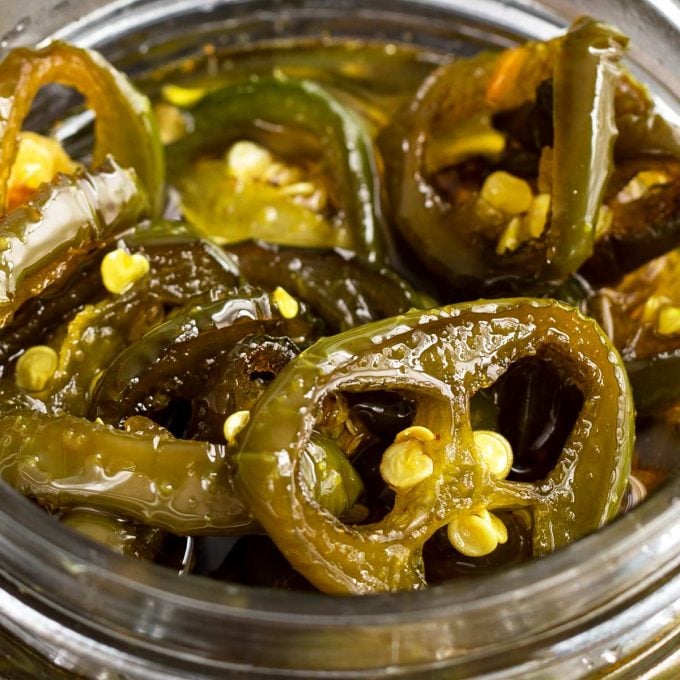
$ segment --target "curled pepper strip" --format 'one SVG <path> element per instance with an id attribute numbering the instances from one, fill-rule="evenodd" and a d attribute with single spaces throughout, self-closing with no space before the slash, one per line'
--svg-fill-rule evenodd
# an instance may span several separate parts
<path id="1" fill-rule="evenodd" d="M 103 240 L 147 217 L 149 213 L 148 201 L 133 171 L 123 169 L 110 159 L 96 171 L 78 173 L 73 176 L 58 175 L 52 182 L 43 186 L 28 202 L 0 218 L 0 328 L 10 319 L 14 311 L 26 300 L 44 291 L 49 285 L 66 276 L 79 266 L 79 256 L 95 247 Z"/>
<path id="2" fill-rule="evenodd" d="M 351 236 L 351 249 L 371 261 L 381 261 L 387 232 L 383 222 L 378 181 L 378 172 L 371 137 L 361 120 L 323 88 L 309 81 L 282 78 L 264 77 L 251 82 L 227 86 L 208 95 L 192 110 L 195 126 L 193 132 L 168 148 L 169 170 L 172 177 L 182 170 L 187 160 L 206 150 L 212 151 L 234 140 L 234 135 L 253 127 L 253 121 L 301 129 L 313 134 L 320 144 L 326 170 L 333 181 Z"/>
<path id="3" fill-rule="evenodd" d="M 87 413 L 91 395 L 98 378 L 124 348 L 149 329 L 162 318 L 163 308 L 134 290 L 112 299 L 106 299 L 93 305 L 86 305 L 66 326 L 63 338 L 57 349 L 59 358 L 56 370 L 44 389 L 34 395 L 40 399 L 53 411 L 66 413 L 83 418 Z"/>
<path id="4" fill-rule="evenodd" d="M 563 39 L 560 54 L 554 65 L 553 81 L 554 103 L 553 209 L 551 223 L 548 232 L 548 272 L 558 279 L 576 271 L 592 255 L 595 238 L 595 227 L 606 184 L 613 168 L 613 146 L 617 136 L 614 105 L 615 86 L 620 73 L 618 64 L 628 39 L 609 27 L 589 20 L 583 20 L 573 26 Z"/>
<path id="5" fill-rule="evenodd" d="M 533 553 L 545 554 L 596 529 L 616 513 L 629 471 L 634 424 L 630 390 L 619 356 L 597 325 L 574 309 L 554 301 L 521 299 L 463 304 L 426 312 L 416 311 L 319 341 L 285 368 L 254 411 L 237 456 L 237 486 L 256 517 L 294 567 L 319 588 L 330 593 L 362 593 L 418 588 L 425 584 L 421 548 L 434 532 L 462 514 L 480 508 L 529 508 L 534 512 Z M 336 391 L 361 391 L 383 389 L 405 391 L 416 395 L 417 407 L 414 424 L 429 428 L 436 437 L 427 450 L 433 461 L 434 474 L 408 489 L 397 491 L 394 509 L 381 521 L 372 525 L 348 526 L 320 509 L 313 501 L 300 472 L 300 457 L 313 431 L 317 410 L 324 397 Z M 498 480 L 476 461 L 468 402 L 478 390 L 488 387 L 517 360 L 534 355 L 553 365 L 582 391 L 585 403 L 554 469 L 538 484 Z"/>
<path id="6" fill-rule="evenodd" d="M 282 317 L 269 295 L 261 293 L 248 294 L 240 292 L 220 301 L 184 310 L 154 328 L 119 354 L 106 370 L 96 388 L 91 407 L 91 415 L 117 424 L 130 415 L 152 413 L 163 408 L 173 397 L 180 396 L 190 399 L 202 392 L 219 371 L 220 362 L 237 343 L 246 336 L 258 332 L 265 335 L 290 337 L 304 342 L 308 335 L 315 337 L 315 322 L 303 312 L 290 319 Z"/>
<path id="7" fill-rule="evenodd" d="M 147 436 L 125 432 L 70 416 L 51 416 L 41 413 L 21 412 L 0 417 L 3 439 L 0 449 L 0 476 L 18 490 L 39 500 L 42 505 L 54 509 L 76 506 L 98 507 L 174 533 L 243 532 L 252 522 L 252 517 L 233 487 L 233 478 L 226 463 L 226 447 L 202 442 L 180 440 L 167 436 Z"/>
<path id="8" fill-rule="evenodd" d="M 77 89 L 85 98 L 86 104 L 96 113 L 93 161 L 95 167 L 103 162 L 107 155 L 112 155 L 120 165 L 126 168 L 134 168 L 147 192 L 155 214 L 159 216 L 163 204 L 164 158 L 155 120 L 149 100 L 134 89 L 125 76 L 116 70 L 97 52 L 59 42 L 55 42 L 39 50 L 24 48 L 12 50 L 0 64 L 0 204 L 0 212 L 6 209 L 8 179 L 18 151 L 18 134 L 40 87 L 54 82 Z"/>
<path id="9" fill-rule="evenodd" d="M 439 274 L 464 287 L 502 274 L 553 279 L 574 272 L 592 250 L 595 223 L 605 183 L 612 169 L 611 150 L 616 131 L 613 121 L 614 75 L 626 40 L 610 27 L 590 20 L 576 24 L 566 36 L 546 43 L 534 42 L 500 53 L 485 53 L 441 67 L 427 79 L 407 110 L 398 116 L 380 139 L 385 158 L 389 190 L 399 230 L 416 253 Z M 552 76 L 554 80 L 554 160 L 551 171 L 553 188 L 552 217 L 545 237 L 526 244 L 514 253 L 498 254 L 484 239 L 485 224 L 472 199 L 453 205 L 444 200 L 431 181 L 432 173 L 442 167 L 433 167 L 431 141 L 437 130 L 468 125 L 470 121 L 488 120 L 499 112 L 512 110 L 535 100 L 537 87 Z"/>
<path id="10" fill-rule="evenodd" d="M 250 241 L 227 246 L 226 250 L 237 258 L 241 273 L 250 284 L 269 290 L 282 286 L 310 306 L 311 310 L 325 322 L 329 333 L 336 333 L 361 324 L 402 313 L 413 307 L 426 308 L 436 304 L 429 297 L 416 291 L 388 267 L 378 268 L 342 250 L 324 250 L 280 247 L 276 245 Z"/>
<path id="11" fill-rule="evenodd" d="M 16 410 L 0 417 L 0 425 L 3 435 L 0 445 L 0 477 L 19 491 L 34 498 L 43 506 L 55 511 L 75 507 L 98 508 L 157 529 L 163 529 L 179 535 L 218 534 L 240 534 L 252 532 L 255 528 L 253 517 L 234 485 L 234 475 L 225 445 L 176 439 L 168 434 L 142 430 L 124 432 L 105 425 L 65 415 L 55 416 L 38 411 Z M 355 502 L 363 487 L 360 479 L 345 456 L 334 444 L 315 434 L 302 458 L 305 477 L 313 487 L 313 498 L 330 512 L 342 513 Z"/>

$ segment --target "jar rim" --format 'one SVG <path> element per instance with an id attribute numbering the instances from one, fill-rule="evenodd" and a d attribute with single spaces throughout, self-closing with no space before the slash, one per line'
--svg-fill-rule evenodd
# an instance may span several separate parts
<path id="1" fill-rule="evenodd" d="M 642 503 L 597 531 L 549 555 L 489 574 L 463 577 L 416 592 L 390 593 L 341 598 L 342 606 L 338 607 L 338 598 L 318 593 L 280 590 L 226 583 L 199 576 L 179 576 L 166 567 L 151 563 L 138 563 L 133 571 L 129 569 L 130 558 L 115 553 L 45 516 L 43 511 L 4 483 L 0 483 L 0 546 L 25 562 L 38 561 L 42 567 L 49 566 L 43 557 L 50 553 L 61 556 L 59 563 L 80 583 L 84 573 L 104 571 L 121 585 L 142 595 L 148 595 L 181 608 L 198 604 L 221 616 L 255 620 L 262 619 L 304 623 L 311 614 L 316 622 L 333 628 L 359 622 L 363 625 L 393 624 L 396 613 L 404 623 L 455 613 L 459 617 L 468 612 L 497 609 L 514 602 L 529 589 L 533 598 L 558 591 L 562 600 L 578 572 L 578 590 L 588 590 L 590 603 L 597 604 L 599 590 L 606 590 L 607 599 L 616 591 L 630 595 L 644 585 L 645 578 L 660 578 L 680 560 L 680 475 L 667 480 Z M 653 560 L 656 555 L 669 557 L 669 564 Z M 677 550 L 677 560 L 669 556 L 674 546 Z"/>

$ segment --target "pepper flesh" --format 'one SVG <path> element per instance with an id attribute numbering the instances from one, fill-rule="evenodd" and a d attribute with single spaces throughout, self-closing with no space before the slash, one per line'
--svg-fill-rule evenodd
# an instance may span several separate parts
<path id="1" fill-rule="evenodd" d="M 411 105 L 381 137 L 388 173 L 388 189 L 395 208 L 395 222 L 411 247 L 431 269 L 462 290 L 494 276 L 516 274 L 524 278 L 555 279 L 575 271 L 592 250 L 595 221 L 605 183 L 611 171 L 611 147 L 614 141 L 613 108 L 615 66 L 626 40 L 613 29 L 591 20 L 576 24 L 565 37 L 544 43 L 532 43 L 498 54 L 485 53 L 444 66 L 427 79 Z M 554 161 L 551 174 L 554 193 L 552 217 L 545 238 L 532 240 L 513 253 L 497 253 L 485 234 L 490 228 L 480 215 L 475 195 L 455 205 L 446 201 L 433 185 L 428 148 L 434 135 L 479 118 L 514 109 L 535 99 L 538 86 L 553 75 L 556 104 L 554 110 Z"/>
<path id="2" fill-rule="evenodd" d="M 302 314 L 291 320 L 284 319 L 275 310 L 268 295 L 236 293 L 227 299 L 190 309 L 176 315 L 155 328 L 120 354 L 107 369 L 98 385 L 92 402 L 91 415 L 115 423 L 135 413 L 144 415 L 159 410 L 168 405 L 172 397 L 180 396 L 190 399 L 203 391 L 219 365 L 220 357 L 226 355 L 233 346 L 243 338 L 256 332 L 305 339 L 313 334 L 314 322 Z"/>
<path id="3" fill-rule="evenodd" d="M 168 310 L 180 306 L 210 302 L 226 297 L 239 287 L 242 282 L 236 261 L 212 243 L 202 240 L 184 226 L 160 222 L 144 228 L 136 227 L 132 233 L 109 238 L 101 248 L 92 253 L 86 252 L 78 253 L 73 262 L 73 272 L 48 285 L 41 294 L 25 302 L 17 311 L 10 322 L 0 330 L 0 366 L 6 365 L 10 359 L 28 345 L 48 341 L 60 325 L 69 321 L 74 310 L 78 310 L 89 304 L 96 304 L 108 297 L 102 284 L 100 266 L 103 255 L 109 248 L 120 240 L 133 252 L 140 252 L 150 260 L 150 270 L 143 283 L 138 284 L 127 298 L 140 299 L 150 310 L 161 305 Z"/>
<path id="4" fill-rule="evenodd" d="M 596 324 L 573 309 L 553 301 L 520 299 L 463 304 L 425 312 L 416 311 L 320 341 L 292 362 L 272 384 L 252 414 L 237 455 L 237 485 L 253 513 L 294 567 L 323 591 L 334 593 L 362 593 L 423 587 L 422 545 L 434 532 L 461 514 L 481 505 L 487 509 L 527 507 L 534 511 L 533 552 L 541 556 L 594 530 L 615 515 L 629 472 L 634 424 L 630 390 L 619 356 Z M 381 389 L 410 390 L 418 400 L 414 424 L 429 428 L 438 437 L 428 450 L 434 461 L 434 474 L 411 488 L 397 493 L 394 508 L 382 521 L 372 525 L 348 526 L 318 508 L 310 499 L 299 471 L 299 460 L 314 427 L 316 405 L 331 392 Z M 584 405 L 555 468 L 537 484 L 499 480 L 476 465 L 469 409 L 469 398 L 481 389 L 489 386 L 518 359 L 536 355 L 554 366 L 584 393 Z"/>
<path id="5" fill-rule="evenodd" d="M 26 300 L 40 293 L 59 278 L 66 276 L 77 267 L 79 255 L 97 247 L 104 239 L 134 224 L 148 215 L 149 206 L 146 195 L 141 189 L 133 171 L 123 170 L 110 158 L 98 171 L 90 173 L 85 172 L 70 176 L 59 175 L 50 183 L 42 187 L 27 204 L 20 206 L 0 219 L 0 326 L 6 324 L 16 309 Z"/>
<path id="6" fill-rule="evenodd" d="M 247 242 L 226 247 L 227 251 L 235 256 L 244 278 L 253 285 L 271 290 L 280 285 L 300 299 L 306 302 L 314 313 L 324 320 L 329 332 L 343 331 L 363 323 L 397 315 L 413 307 L 424 308 L 434 306 L 434 301 L 427 295 L 419 293 L 390 269 L 377 267 L 366 263 L 361 259 L 339 250 L 285 248 L 259 242 Z"/>
<path id="7" fill-rule="evenodd" d="M 113 428 L 66 415 L 55 416 L 39 413 L 20 413 L 0 416 L 0 423 L 4 436 L 0 451 L 0 476 L 18 490 L 39 500 L 43 506 L 54 509 L 83 505 L 105 509 L 149 525 L 177 533 L 242 532 L 253 523 L 249 510 L 234 490 L 232 477 L 227 468 L 225 447 L 208 443 L 122 432 Z"/>
<path id="8" fill-rule="evenodd" d="M 105 425 L 65 415 L 59 416 L 21 410 L 0 416 L 3 439 L 0 443 L 0 477 L 19 491 L 36 499 L 44 507 L 56 511 L 85 505 L 180 535 L 225 534 L 252 533 L 255 527 L 251 513 L 234 486 L 233 473 L 226 447 L 222 445 L 176 439 L 168 434 L 138 431 L 124 432 Z M 362 487 L 360 480 L 343 454 L 316 434 L 314 441 L 303 455 L 306 473 L 314 487 L 313 496 L 320 505 L 332 512 L 341 513 L 353 504 Z"/>
<path id="9" fill-rule="evenodd" d="M 135 169 L 146 190 L 153 213 L 158 216 L 162 209 L 164 190 L 164 156 L 150 102 L 133 87 L 124 75 L 116 70 L 97 52 L 60 42 L 55 42 L 41 49 L 20 48 L 10 51 L 0 64 L 0 206 L 0 212 L 6 208 L 8 179 L 18 150 L 18 135 L 35 97 L 41 87 L 52 82 L 74 88 L 84 95 L 87 106 L 96 113 L 93 161 L 94 167 L 102 163 L 111 154 L 122 167 Z"/>
<path id="10" fill-rule="evenodd" d="M 207 95 L 191 112 L 194 120 L 194 132 L 168 147 L 169 173 L 172 180 L 186 170 L 187 162 L 207 150 L 211 152 L 232 142 L 234 134 L 246 127 L 253 135 L 253 121 L 260 121 L 260 125 L 286 126 L 312 134 L 319 142 L 325 169 L 334 182 L 337 198 L 347 223 L 351 238 L 350 248 L 370 261 L 382 261 L 386 234 L 383 222 L 378 175 L 371 137 L 359 118 L 321 87 L 311 82 L 284 78 L 264 77 L 251 82 L 231 85 Z"/>
<path id="11" fill-rule="evenodd" d="M 554 104 L 553 203 L 552 218 L 548 233 L 548 273 L 557 279 L 574 272 L 592 255 L 595 239 L 595 228 L 606 185 L 613 168 L 613 148 L 617 135 L 615 120 L 614 99 L 616 82 L 620 74 L 618 64 L 628 39 L 610 28 L 587 19 L 576 23 L 564 37 L 559 56 L 554 65 Z"/>

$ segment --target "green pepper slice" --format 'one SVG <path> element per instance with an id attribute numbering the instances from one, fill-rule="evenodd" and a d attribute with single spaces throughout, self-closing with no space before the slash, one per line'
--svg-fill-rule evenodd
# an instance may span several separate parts
<path id="1" fill-rule="evenodd" d="M 19 413 L 0 417 L 4 437 L 0 453 L 0 475 L 16 489 L 39 500 L 42 505 L 55 510 L 71 506 L 98 507 L 152 526 L 180 534 L 216 531 L 242 531 L 253 522 L 249 511 L 233 488 L 233 479 L 226 464 L 226 450 L 223 446 L 164 437 L 145 436 L 120 431 L 107 426 L 68 416 L 51 416 L 39 413 Z"/>
<path id="2" fill-rule="evenodd" d="M 18 134 L 40 87 L 54 82 L 77 89 L 85 98 L 86 104 L 96 113 L 93 162 L 96 167 L 111 154 L 122 167 L 135 169 L 148 195 L 153 212 L 157 217 L 162 210 L 164 197 L 164 156 L 150 102 L 145 96 L 136 91 L 124 75 L 117 71 L 97 52 L 57 41 L 41 49 L 21 48 L 13 50 L 0 62 L 0 197 L 0 212 L 6 208 L 8 178 L 18 150 Z"/>
<path id="3" fill-rule="evenodd" d="M 250 284 L 269 290 L 281 286 L 308 304 L 313 312 L 325 321 L 329 333 L 339 332 L 372 321 L 397 315 L 413 307 L 424 308 L 433 306 L 435 302 L 428 296 L 416 291 L 389 268 L 370 265 L 361 259 L 339 250 L 289 248 L 253 241 L 227 246 L 226 250 L 236 257 L 241 273 Z"/>
<path id="4" fill-rule="evenodd" d="M 680 154 L 676 159 L 665 157 L 642 157 L 621 163 L 615 172 L 610 183 L 606 204 L 611 216 L 611 224 L 605 233 L 598 238 L 593 256 L 581 267 L 580 272 L 593 285 L 599 287 L 617 282 L 625 275 L 646 263 L 676 248 L 680 243 Z M 626 194 L 627 187 L 637 182 L 638 174 L 658 175 L 656 183 L 644 188 L 642 195 L 636 198 Z"/>
<path id="5" fill-rule="evenodd" d="M 632 401 L 626 375 L 618 355 L 597 324 L 566 305 L 550 300 L 520 299 L 462 304 L 429 311 L 415 311 L 319 341 L 285 368 L 260 401 L 242 438 L 237 458 L 237 484 L 250 509 L 294 567 L 319 588 L 329 593 L 363 593 L 423 587 L 422 546 L 435 531 L 474 508 L 527 508 L 533 512 L 533 553 L 543 555 L 598 528 L 616 513 L 628 477 L 634 429 Z M 417 403 L 414 425 L 427 427 L 436 435 L 428 450 L 434 465 L 433 474 L 405 490 L 398 490 L 393 510 L 377 524 L 348 526 L 319 508 L 312 500 L 300 470 L 300 456 L 313 432 L 318 406 L 325 396 L 337 391 L 367 391 L 387 389 L 413 392 Z M 585 402 L 555 468 L 536 484 L 499 480 L 477 461 L 470 421 L 470 400 L 480 389 L 488 387 L 514 363 L 527 356 L 539 356 L 582 391 Z"/>
<path id="6" fill-rule="evenodd" d="M 276 336 L 286 336 L 303 343 L 315 336 L 315 323 L 302 309 L 294 318 L 286 319 L 278 311 L 269 294 L 240 292 L 217 302 L 191 308 L 175 315 L 156 327 L 118 355 L 102 376 L 92 400 L 91 416 L 101 418 L 106 422 L 117 423 L 134 414 L 146 415 L 162 410 L 176 397 L 190 399 L 203 392 L 218 370 L 220 362 L 241 339 L 255 333 Z"/>
<path id="7" fill-rule="evenodd" d="M 65 415 L 55 416 L 40 412 L 20 411 L 0 416 L 3 438 L 0 444 L 0 477 L 19 491 L 36 499 L 43 506 L 53 511 L 84 507 L 95 508 L 179 535 L 228 534 L 251 533 L 255 528 L 252 515 L 235 488 L 228 450 L 223 445 L 177 439 L 171 436 L 139 432 L 124 432 L 105 425 Z M 342 512 L 353 504 L 362 488 L 361 482 L 344 455 L 322 437 L 317 435 L 303 456 L 306 474 L 317 502 L 331 512 Z"/>
<path id="8" fill-rule="evenodd" d="M 83 507 L 68 510 L 59 518 L 61 523 L 91 540 L 106 546 L 110 550 L 136 559 L 147 560 L 153 560 L 162 549 L 165 534 L 158 529 L 142 526 L 130 521 L 102 511 Z"/>
<path id="9" fill-rule="evenodd" d="M 485 53 L 444 66 L 428 78 L 408 109 L 401 113 L 381 137 L 395 222 L 411 248 L 432 270 L 463 290 L 495 276 L 516 274 L 524 278 L 554 279 L 573 273 L 592 251 L 595 224 L 605 184 L 612 168 L 611 150 L 616 134 L 613 103 L 618 61 L 626 41 L 616 30 L 590 19 L 576 23 L 565 37 L 544 43 L 530 43 L 498 54 Z M 458 161 L 453 158 L 442 159 L 433 140 L 456 129 L 469 130 L 480 150 L 486 148 L 486 134 L 490 132 L 492 116 L 535 101 L 538 85 L 553 77 L 553 101 L 554 153 L 551 174 L 552 194 L 552 216 L 542 237 L 529 240 L 514 252 L 496 252 L 497 226 L 478 206 L 478 192 L 452 203 L 445 199 L 433 183 L 433 173 Z M 460 151 L 463 140 L 455 139 L 450 147 Z"/>
<path id="10" fill-rule="evenodd" d="M 17 311 L 10 322 L 0 330 L 0 366 L 5 365 L 26 346 L 49 343 L 60 325 L 68 322 L 75 312 L 82 310 L 86 305 L 99 304 L 110 297 L 102 283 L 100 267 L 103 255 L 121 240 L 131 252 L 140 252 L 149 260 L 150 271 L 126 298 L 133 298 L 151 310 L 161 305 L 170 309 L 180 306 L 210 302 L 224 298 L 238 288 L 242 281 L 236 260 L 209 241 L 203 240 L 180 224 L 156 223 L 143 229 L 136 228 L 132 234 L 114 237 L 94 253 L 80 253 L 74 262 L 74 272 L 51 284 L 39 295 L 25 302 Z"/>
<path id="11" fill-rule="evenodd" d="M 244 135 L 257 135 L 256 120 L 260 125 L 278 126 L 302 130 L 319 142 L 325 170 L 334 182 L 338 200 L 350 233 L 350 248 L 370 261 L 381 261 L 387 232 L 383 223 L 377 165 L 371 136 L 359 118 L 320 86 L 308 81 L 273 77 L 262 77 L 251 82 L 232 85 L 210 93 L 191 111 L 194 121 L 193 132 L 167 148 L 170 178 L 177 179 L 186 169 L 187 163 L 206 151 L 212 153 Z"/>
<path id="12" fill-rule="evenodd" d="M 70 273 L 78 266 L 79 256 L 95 247 L 102 241 L 148 216 L 149 207 L 145 192 L 141 190 L 134 172 L 122 169 L 111 158 L 98 171 L 77 173 L 73 176 L 58 176 L 50 183 L 45 185 L 24 205 L 18 207 L 0 219 L 0 326 L 6 324 L 16 309 L 26 300 L 39 294 L 54 282 Z"/>
<path id="13" fill-rule="evenodd" d="M 555 278 L 560 278 L 576 271 L 592 254 L 595 240 L 595 228 L 606 185 L 613 168 L 613 146 L 617 136 L 615 119 L 614 98 L 616 83 L 620 74 L 618 64 L 628 39 L 608 26 L 589 20 L 583 20 L 574 25 L 564 38 L 553 72 L 554 111 L 553 198 L 552 218 L 548 233 L 547 272 Z"/>

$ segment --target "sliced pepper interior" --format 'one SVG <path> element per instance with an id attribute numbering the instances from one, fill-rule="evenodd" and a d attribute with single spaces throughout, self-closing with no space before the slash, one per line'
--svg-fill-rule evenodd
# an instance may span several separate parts
<path id="1" fill-rule="evenodd" d="M 237 486 L 254 514 L 293 566 L 321 590 L 332 593 L 365 593 L 419 588 L 426 585 L 422 554 L 424 543 L 440 528 L 454 525 L 467 516 L 502 509 L 527 508 L 531 513 L 533 554 L 543 555 L 598 528 L 615 514 L 629 473 L 634 425 L 630 390 L 620 357 L 596 324 L 568 306 L 548 300 L 510 299 L 450 306 L 427 312 L 414 311 L 389 322 L 379 322 L 320 341 L 293 361 L 268 388 L 243 434 L 237 458 Z M 314 501 L 300 469 L 300 458 L 314 429 L 320 402 L 332 392 L 407 390 L 417 403 L 412 425 L 434 435 L 426 437 L 421 450 L 431 462 L 430 471 L 412 485 L 396 489 L 394 508 L 380 521 L 365 525 L 347 524 L 325 512 Z M 470 398 L 491 385 L 517 361 L 536 355 L 572 381 L 583 393 L 583 406 L 555 466 L 545 477 L 533 483 L 505 481 L 479 462 L 471 424 Z"/>

